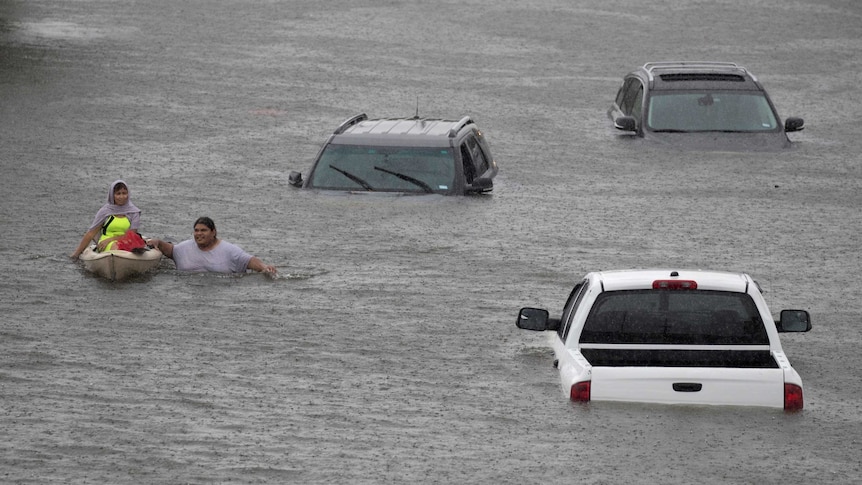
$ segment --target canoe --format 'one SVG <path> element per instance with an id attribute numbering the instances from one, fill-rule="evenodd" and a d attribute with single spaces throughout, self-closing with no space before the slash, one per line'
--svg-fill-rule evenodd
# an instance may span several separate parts
<path id="1" fill-rule="evenodd" d="M 162 254 L 158 249 L 151 248 L 138 252 L 133 252 L 122 250 L 111 250 L 103 252 L 96 252 L 93 247 L 87 247 L 79 257 L 87 270 L 112 281 L 121 281 L 135 275 L 145 273 L 159 266 Z"/>

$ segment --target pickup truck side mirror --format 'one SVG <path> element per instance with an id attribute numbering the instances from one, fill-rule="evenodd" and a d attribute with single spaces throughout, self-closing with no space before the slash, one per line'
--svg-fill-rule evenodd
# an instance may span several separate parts
<path id="1" fill-rule="evenodd" d="M 624 131 L 637 131 L 637 123 L 634 117 L 630 116 L 619 116 L 614 121 L 614 125 L 616 129 Z"/>
<path id="2" fill-rule="evenodd" d="M 806 332 L 811 330 L 810 314 L 805 310 L 782 310 L 780 313 L 780 320 L 776 321 L 776 325 L 778 332 Z"/>
<path id="3" fill-rule="evenodd" d="M 804 121 L 802 118 L 794 117 L 788 117 L 785 121 L 785 132 L 794 132 L 803 130 L 804 126 Z"/>
<path id="4" fill-rule="evenodd" d="M 522 308 L 519 313 L 518 319 L 516 323 L 517 327 L 522 329 L 538 331 L 557 330 L 561 324 L 559 319 L 549 318 L 549 314 L 547 310 L 535 308 Z"/>
<path id="5" fill-rule="evenodd" d="M 297 187 L 301 187 L 303 183 L 302 174 L 296 171 L 291 171 L 288 176 L 288 183 L 293 186 Z"/>

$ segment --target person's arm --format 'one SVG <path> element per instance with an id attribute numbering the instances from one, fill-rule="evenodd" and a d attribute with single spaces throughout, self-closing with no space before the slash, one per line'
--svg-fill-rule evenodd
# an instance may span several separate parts
<path id="1" fill-rule="evenodd" d="M 254 256 L 253 256 L 246 267 L 255 271 L 273 274 L 277 274 L 277 270 L 274 266 L 265 264 L 262 260 Z"/>
<path id="2" fill-rule="evenodd" d="M 99 232 L 100 228 L 99 226 L 89 230 L 83 237 L 77 247 L 70 256 L 73 259 L 77 259 Z"/>
<path id="3" fill-rule="evenodd" d="M 164 256 L 173 259 L 173 244 L 157 239 L 151 239 L 147 240 L 147 244 L 157 249 L 162 252 Z"/>

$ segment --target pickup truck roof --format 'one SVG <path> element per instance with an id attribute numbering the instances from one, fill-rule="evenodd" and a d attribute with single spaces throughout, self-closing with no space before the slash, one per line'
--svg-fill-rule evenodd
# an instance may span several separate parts
<path id="1" fill-rule="evenodd" d="M 651 289 L 655 281 L 695 281 L 698 289 L 707 290 L 746 292 L 749 285 L 754 283 L 750 276 L 744 273 L 738 273 L 715 271 L 690 270 L 652 269 L 645 270 L 620 270 L 591 273 L 591 277 L 595 278 L 597 282 L 601 284 L 604 291 L 630 290 L 637 289 Z"/>

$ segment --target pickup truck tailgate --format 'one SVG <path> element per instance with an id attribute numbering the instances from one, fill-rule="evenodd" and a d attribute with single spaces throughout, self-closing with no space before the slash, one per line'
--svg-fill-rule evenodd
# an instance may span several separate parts
<path id="1" fill-rule="evenodd" d="M 664 367 L 592 367 L 591 400 L 646 402 L 676 404 L 716 404 L 762 406 L 780 408 L 784 406 L 784 371 L 779 368 Z"/>

